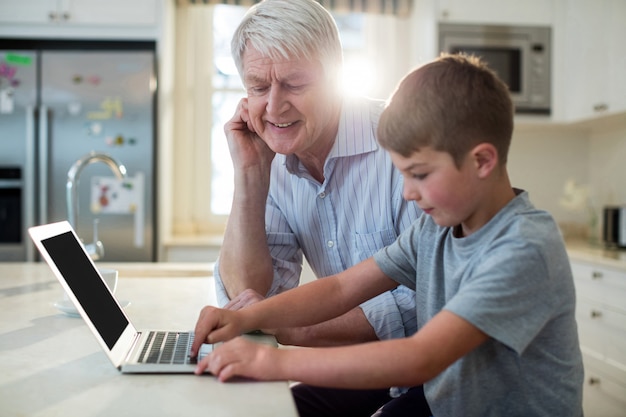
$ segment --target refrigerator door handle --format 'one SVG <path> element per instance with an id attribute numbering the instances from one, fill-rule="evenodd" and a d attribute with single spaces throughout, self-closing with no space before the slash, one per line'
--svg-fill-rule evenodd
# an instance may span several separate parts
<path id="1" fill-rule="evenodd" d="M 49 143 L 48 134 L 49 130 L 48 123 L 48 107 L 42 104 L 39 108 L 39 147 L 38 159 L 39 179 L 39 188 L 38 193 L 39 197 L 38 201 L 39 205 L 39 218 L 40 224 L 44 224 L 48 222 L 47 208 L 48 200 L 48 174 L 49 170 L 48 163 L 48 147 Z"/>
<path id="2" fill-rule="evenodd" d="M 35 136 L 35 110 L 33 106 L 26 106 L 25 111 L 25 150 L 26 150 L 24 175 L 23 179 L 24 189 L 24 223 L 25 229 L 35 225 L 35 195 L 36 197 L 35 184 L 36 167 L 35 154 L 36 143 Z M 35 252 L 33 244 L 26 238 L 24 243 L 27 262 L 34 262 Z M 25 230 L 24 236 L 28 236 Z"/>

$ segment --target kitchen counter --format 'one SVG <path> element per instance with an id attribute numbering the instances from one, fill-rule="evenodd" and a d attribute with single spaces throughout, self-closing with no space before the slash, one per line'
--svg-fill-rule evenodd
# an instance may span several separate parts
<path id="1" fill-rule="evenodd" d="M 0 416 L 63 416 L 70 415 L 93 416 L 297 416 L 287 382 L 264 382 L 244 381 L 220 383 L 213 376 L 177 375 L 123 375 L 111 364 L 82 319 L 70 317 L 55 308 L 54 303 L 62 298 L 62 288 L 45 263 L 0 263 Z M 121 302 L 130 302 L 124 311 L 138 329 L 155 327 L 176 330 L 192 330 L 203 305 L 215 304 L 212 264 L 177 264 L 161 263 L 131 264 L 99 263 L 98 266 L 120 269 L 116 297 Z"/>
<path id="2" fill-rule="evenodd" d="M 62 288 L 45 263 L 0 263 L 0 300 L 2 311 L 0 318 L 0 415 L 65 416 L 79 409 L 82 416 L 114 415 L 119 416 L 190 415 L 233 416 L 297 416 L 287 382 L 270 383 L 245 381 L 220 383 L 212 376 L 174 375 L 122 375 L 109 361 L 81 319 L 69 317 L 56 309 L 54 303 L 62 298 Z M 194 327 L 200 309 L 205 305 L 216 304 L 212 274 L 214 263 L 102 263 L 97 266 L 119 269 L 119 280 L 116 295 L 118 300 L 131 302 L 124 310 L 137 328 L 165 327 L 175 330 L 188 330 Z M 610 250 L 578 241 L 567 241 L 567 251 L 572 260 L 587 262 L 626 271 L 626 251 Z"/>
<path id="3" fill-rule="evenodd" d="M 568 254 L 571 260 L 587 262 L 620 270 L 621 272 L 626 272 L 626 250 L 609 249 L 599 245 L 600 244 L 590 244 L 584 241 L 575 240 L 573 241 L 567 241 L 566 244 Z"/>
<path id="4" fill-rule="evenodd" d="M 145 262 L 126 262 L 122 263 L 108 262 L 97 262 L 98 266 L 104 268 L 111 268 L 119 270 L 119 278 L 134 278 L 147 277 L 151 278 L 164 277 L 168 278 L 185 277 L 212 277 L 214 265 L 213 261 L 204 263 L 196 262 L 159 262 L 155 263 Z"/>

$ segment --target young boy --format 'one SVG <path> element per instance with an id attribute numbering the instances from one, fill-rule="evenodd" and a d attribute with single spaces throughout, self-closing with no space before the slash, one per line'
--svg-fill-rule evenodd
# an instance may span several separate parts
<path id="1" fill-rule="evenodd" d="M 363 389 L 424 384 L 425 395 L 434 416 L 581 416 L 583 370 L 574 313 L 575 294 L 568 258 L 558 228 L 549 214 L 533 207 L 526 192 L 512 188 L 505 165 L 513 128 L 513 107 L 506 85 L 476 57 L 444 54 L 436 60 L 406 75 L 393 95 L 379 122 L 378 132 L 381 143 L 405 178 L 404 197 L 417 203 L 424 213 L 396 242 L 369 259 L 341 273 L 270 298 L 239 311 L 227 311 L 205 306 L 196 325 L 196 339 L 191 354 L 195 355 L 200 343 L 228 340 L 249 330 L 309 325 L 338 316 L 371 297 L 402 284 L 416 290 L 418 332 L 411 337 L 338 348 L 281 350 L 257 345 L 240 338 L 227 342 L 198 364 L 197 372 L 210 371 L 223 381 L 236 375 L 267 380 L 294 380 L 311 385 Z"/>

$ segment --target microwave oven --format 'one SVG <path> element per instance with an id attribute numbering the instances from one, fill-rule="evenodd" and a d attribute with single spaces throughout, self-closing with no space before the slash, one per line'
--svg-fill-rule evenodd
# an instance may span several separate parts
<path id="1" fill-rule="evenodd" d="M 440 52 L 455 53 L 463 52 L 478 56 L 508 85 L 516 113 L 550 115 L 551 109 L 551 28 L 540 26 L 511 26 L 464 24 L 439 23 L 439 48 Z"/>

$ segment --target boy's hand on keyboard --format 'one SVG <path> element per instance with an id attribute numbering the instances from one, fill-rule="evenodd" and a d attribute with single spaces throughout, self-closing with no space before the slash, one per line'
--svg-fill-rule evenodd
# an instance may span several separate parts
<path id="1" fill-rule="evenodd" d="M 191 357 L 196 357 L 201 344 L 206 343 L 210 344 L 223 341 L 229 340 L 242 334 L 241 324 L 238 318 L 239 312 L 233 311 L 215 308 L 216 307 L 207 306 L 202 309 L 195 328 L 195 338 L 192 345 L 190 353 Z"/>
<path id="2" fill-rule="evenodd" d="M 280 369 L 277 365 L 281 356 L 281 352 L 274 347 L 253 342 L 242 337 L 238 337 L 215 348 L 215 350 L 198 362 L 195 373 L 199 375 L 207 371 L 214 375 L 222 382 L 232 379 L 233 377 L 238 376 L 260 380 L 272 380 L 281 379 L 282 377 L 278 371 Z"/>

